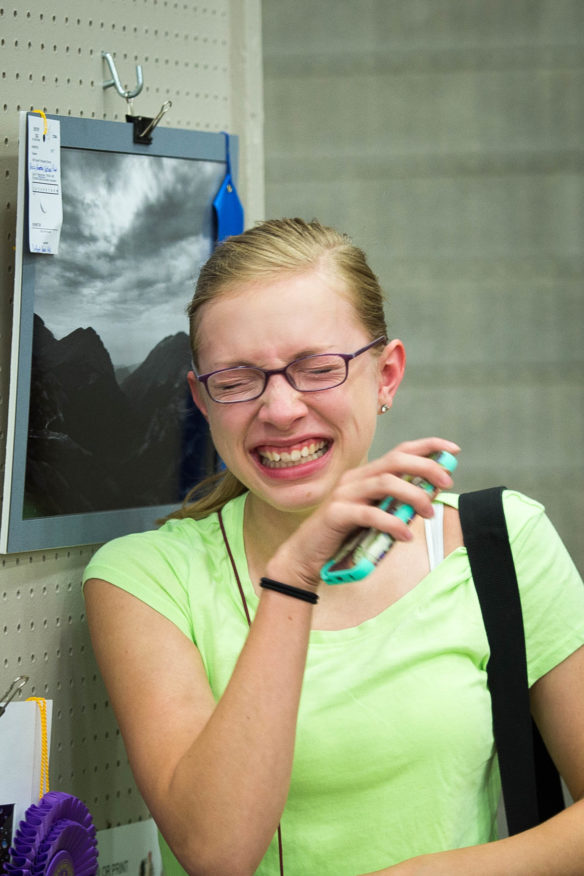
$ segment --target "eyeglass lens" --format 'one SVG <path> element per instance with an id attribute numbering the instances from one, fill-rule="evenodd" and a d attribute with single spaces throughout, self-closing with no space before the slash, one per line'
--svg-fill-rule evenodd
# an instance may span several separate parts
<path id="1" fill-rule="evenodd" d="M 291 363 L 282 371 L 296 390 L 308 392 L 328 389 L 337 386 L 347 378 L 347 364 L 342 356 L 331 354 L 309 356 Z M 247 400 L 259 396 L 263 391 L 268 375 L 262 370 L 250 368 L 226 369 L 211 376 L 207 383 L 209 393 L 217 401 L 226 402 Z"/>

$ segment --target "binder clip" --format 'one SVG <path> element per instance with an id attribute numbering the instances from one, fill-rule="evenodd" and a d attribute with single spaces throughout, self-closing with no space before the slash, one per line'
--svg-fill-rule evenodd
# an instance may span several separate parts
<path id="1" fill-rule="evenodd" d="M 168 100 L 162 106 L 156 117 L 151 118 L 140 116 L 126 115 L 126 121 L 133 123 L 133 139 L 134 143 L 144 145 L 150 145 L 152 142 L 152 133 L 165 113 L 169 110 L 172 105 L 172 101 Z"/>

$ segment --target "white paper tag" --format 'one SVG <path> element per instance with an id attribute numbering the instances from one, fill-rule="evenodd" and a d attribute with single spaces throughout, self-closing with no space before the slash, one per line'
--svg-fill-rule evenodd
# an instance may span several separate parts
<path id="1" fill-rule="evenodd" d="M 99 858 L 99 864 L 97 876 L 125 876 L 125 874 L 144 874 L 144 876 L 162 876 L 162 864 L 158 841 L 158 834 L 156 826 L 152 818 L 141 822 L 114 828 L 98 831 L 97 835 Z"/>
<path id="2" fill-rule="evenodd" d="M 35 701 L 10 702 L 0 720 L 0 804 L 14 804 L 13 833 L 18 828 L 20 820 L 24 818 L 27 809 L 33 803 L 38 803 L 39 799 L 41 769 L 42 729 L 39 709 Z M 47 745 L 50 752 L 52 711 L 53 702 L 47 699 Z"/>
<path id="3" fill-rule="evenodd" d="M 28 180 L 29 202 L 29 246 L 32 253 L 58 254 L 60 235 L 62 223 L 62 205 L 60 159 L 60 124 L 58 120 L 46 119 L 38 115 L 28 115 Z M 45 122 L 47 127 L 45 134 Z"/>

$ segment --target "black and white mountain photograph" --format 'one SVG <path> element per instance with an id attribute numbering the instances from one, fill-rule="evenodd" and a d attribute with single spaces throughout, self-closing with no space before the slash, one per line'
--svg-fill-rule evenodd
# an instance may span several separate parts
<path id="1" fill-rule="evenodd" d="M 36 276 L 30 405 L 23 518 L 33 518 L 179 503 L 188 489 L 215 466 L 214 454 L 206 424 L 193 405 L 186 381 L 190 357 L 186 311 L 200 267 L 213 246 L 212 203 L 226 169 L 220 162 L 65 148 L 62 152 L 63 225 L 58 255 L 43 257 Z"/>

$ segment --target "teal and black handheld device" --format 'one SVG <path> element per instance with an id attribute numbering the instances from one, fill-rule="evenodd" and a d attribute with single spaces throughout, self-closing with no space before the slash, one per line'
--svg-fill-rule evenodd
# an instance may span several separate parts
<path id="1" fill-rule="evenodd" d="M 322 568 L 321 577 L 324 582 L 330 584 L 339 584 L 360 580 L 368 576 L 390 549 L 395 540 L 388 534 L 368 527 L 351 535 L 338 551 Z M 404 503 L 395 501 L 392 497 L 387 497 L 378 505 L 381 509 L 393 514 L 406 523 L 410 523 L 415 515 L 414 508 Z M 429 456 L 452 473 L 457 465 L 457 458 L 446 451 L 440 451 Z M 421 477 L 407 477 L 408 481 L 421 488 L 431 496 L 437 491 L 434 486 Z"/>

